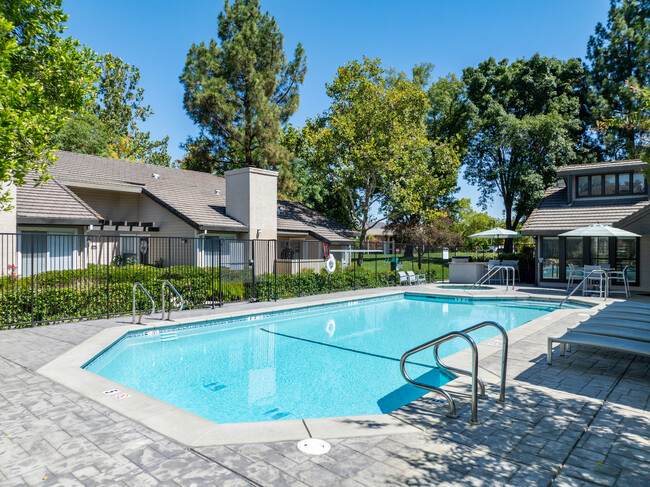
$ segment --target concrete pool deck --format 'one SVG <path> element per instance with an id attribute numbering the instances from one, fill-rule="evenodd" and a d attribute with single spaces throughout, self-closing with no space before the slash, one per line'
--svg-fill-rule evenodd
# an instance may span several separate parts
<path id="1" fill-rule="evenodd" d="M 159 433 L 155 424 L 146 426 L 147 420 L 171 424 L 182 434 L 194 435 L 187 419 L 179 421 L 164 403 L 143 405 L 144 420 L 132 419 L 116 406 L 136 402 L 136 395 L 121 401 L 105 395 L 93 385 L 91 399 L 77 392 L 77 377 L 66 387 L 35 371 L 49 372 L 48 363 L 74 356 L 80 343 L 120 336 L 129 326 L 130 318 L 72 323 L 0 332 L 0 485 L 241 485 L 427 485 L 447 483 L 461 485 L 528 484 L 533 485 L 645 485 L 650 472 L 650 360 L 619 353 L 599 351 L 582 347 L 564 357 L 555 358 L 553 367 L 545 364 L 546 336 L 559 333 L 585 318 L 585 310 L 560 310 L 509 332 L 509 349 L 507 405 L 497 405 L 501 343 L 481 344 L 480 376 L 486 381 L 489 399 L 479 401 L 479 426 L 469 426 L 468 379 L 460 378 L 447 387 L 457 400 L 460 419 L 446 419 L 447 405 L 433 404 L 427 396 L 388 415 L 314 420 L 291 426 L 285 421 L 272 423 L 281 436 L 267 436 L 253 426 L 244 437 L 241 432 L 211 432 L 210 428 L 235 425 L 198 424 L 201 436 L 183 442 Z M 394 294 L 395 289 L 379 289 L 300 298 L 270 303 L 230 304 L 218 310 L 194 310 L 176 314 L 177 321 L 198 321 L 209 315 L 230 316 L 298 306 L 309 306 L 335 300 Z M 295 439 L 309 436 L 326 438 L 334 445 L 327 455 L 309 456 L 297 451 Z M 560 297 L 563 292 L 530 288 L 507 292 L 498 289 L 472 292 L 477 296 Z M 426 285 L 406 289 L 468 297 L 469 292 Z M 157 324 L 145 318 L 145 328 Z"/>

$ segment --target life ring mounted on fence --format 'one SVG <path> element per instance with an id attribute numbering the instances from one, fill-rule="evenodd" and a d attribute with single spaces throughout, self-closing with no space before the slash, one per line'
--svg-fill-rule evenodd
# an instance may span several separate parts
<path id="1" fill-rule="evenodd" d="M 328 274 L 332 274 L 335 271 L 336 267 L 336 261 L 333 255 L 332 256 L 331 252 L 325 263 L 325 269 Z"/>

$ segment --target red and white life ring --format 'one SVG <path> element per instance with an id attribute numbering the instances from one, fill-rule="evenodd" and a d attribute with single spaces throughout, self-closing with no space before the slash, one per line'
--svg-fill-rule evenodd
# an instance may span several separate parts
<path id="1" fill-rule="evenodd" d="M 325 263 L 325 269 L 328 274 L 332 274 L 335 271 L 336 267 L 336 261 L 333 255 L 331 253 Z"/>

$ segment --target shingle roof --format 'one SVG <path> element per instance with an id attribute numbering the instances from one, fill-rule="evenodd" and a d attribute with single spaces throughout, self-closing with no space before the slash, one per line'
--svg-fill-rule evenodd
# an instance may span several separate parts
<path id="1" fill-rule="evenodd" d="M 68 223 L 71 219 L 81 225 L 97 224 L 103 218 L 66 187 L 51 179 L 40 186 L 35 186 L 35 177 L 30 173 L 25 179 L 25 184 L 17 189 L 16 206 L 18 223 L 25 224 L 55 224 Z"/>
<path id="2" fill-rule="evenodd" d="M 648 168 L 648 164 L 638 159 L 636 160 L 629 160 L 581 164 L 562 166 L 558 168 L 557 173 L 558 176 L 563 177 L 572 175 L 595 174 L 600 174 L 609 171 L 614 172 L 633 171 Z"/>
<path id="3" fill-rule="evenodd" d="M 350 230 L 338 222 L 316 211 L 311 209 L 300 203 L 284 201 L 278 201 L 278 217 L 277 221 L 278 231 L 308 233 L 314 237 L 329 243 L 339 245 L 349 245 L 353 242 L 344 235 L 351 233 Z"/>
<path id="4" fill-rule="evenodd" d="M 142 193 L 150 197 L 196 228 L 215 230 L 246 231 L 247 227 L 240 222 L 226 215 L 225 210 L 225 179 L 206 173 L 158 166 L 62 151 L 58 151 L 59 160 L 52 166 L 51 171 L 53 178 L 69 186 L 87 183 L 98 184 L 107 187 L 140 189 Z M 152 174 L 157 174 L 159 178 L 154 178 Z"/>
<path id="5" fill-rule="evenodd" d="M 624 219 L 650 206 L 650 201 L 646 198 L 608 198 L 584 200 L 576 199 L 571 204 L 567 204 L 567 187 L 554 187 L 547 190 L 543 198 L 524 224 L 520 233 L 526 235 L 552 236 L 570 230 L 597 223 L 615 226 Z"/>
<path id="6" fill-rule="evenodd" d="M 206 173 L 151 165 L 63 151 L 57 151 L 59 160 L 49 169 L 53 179 L 44 185 L 36 188 L 30 183 L 17 188 L 17 206 L 19 218 L 49 215 L 60 223 L 77 224 L 93 224 L 104 218 L 87 205 L 66 187 L 86 186 L 123 191 L 140 192 L 162 205 L 196 228 L 211 230 L 239 232 L 248 230 L 245 225 L 226 214 L 226 186 L 224 178 Z M 301 204 L 278 201 L 278 231 L 300 231 L 329 242 L 352 243 L 344 236 L 351 231 L 339 223 Z"/>

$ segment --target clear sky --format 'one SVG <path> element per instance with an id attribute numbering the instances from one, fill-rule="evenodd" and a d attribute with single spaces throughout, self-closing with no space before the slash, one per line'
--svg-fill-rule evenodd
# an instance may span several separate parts
<path id="1" fill-rule="evenodd" d="M 381 58 L 385 66 L 407 71 L 416 63 L 427 62 L 435 64 L 434 78 L 457 73 L 490 57 L 513 60 L 535 54 L 564 59 L 575 57 L 584 59 L 588 40 L 597 22 L 606 22 L 609 0 L 392 0 L 261 0 L 262 9 L 274 16 L 285 39 L 284 48 L 290 58 L 297 43 L 302 42 L 307 55 L 308 69 L 305 83 L 301 89 L 301 104 L 291 123 L 297 126 L 329 107 L 324 84 L 333 80 L 337 67 L 363 56 Z M 173 160 L 183 156 L 179 144 L 198 131 L 186 114 L 182 105 L 183 89 L 178 81 L 190 44 L 217 38 L 217 16 L 223 5 L 223 1 L 193 0 L 64 0 L 63 9 L 69 16 L 67 33 L 101 54 L 109 52 L 138 67 L 141 75 L 140 85 L 145 89 L 145 100 L 155 112 L 142 127 L 151 131 L 154 138 L 170 137 L 169 150 Z M 474 204 L 478 198 L 477 191 L 461 179 L 459 197 L 470 197 Z M 502 217 L 503 206 L 497 199 L 488 210 L 493 216 Z"/>

